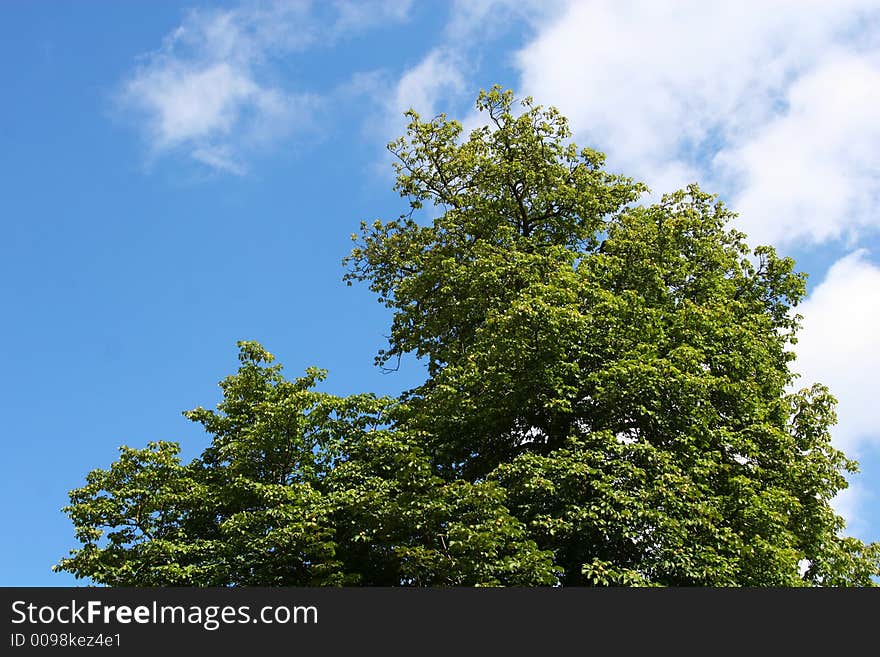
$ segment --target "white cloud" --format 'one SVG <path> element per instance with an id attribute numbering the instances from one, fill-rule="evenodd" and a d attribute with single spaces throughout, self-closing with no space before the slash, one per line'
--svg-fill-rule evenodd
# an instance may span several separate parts
<path id="1" fill-rule="evenodd" d="M 413 108 L 424 118 L 430 118 L 440 112 L 439 101 L 448 99 L 464 92 L 465 86 L 461 60 L 452 51 L 437 49 L 432 51 L 419 63 L 405 72 L 397 83 L 389 104 L 389 110 L 399 116 L 406 110 Z"/>
<path id="2" fill-rule="evenodd" d="M 303 2 L 274 6 L 272 11 L 240 8 L 224 11 L 190 12 L 182 24 L 169 35 L 159 50 L 144 57 L 142 63 L 122 86 L 119 99 L 123 108 L 134 112 L 141 121 L 151 155 L 156 156 L 179 150 L 188 153 L 191 158 L 215 169 L 240 174 L 245 171 L 244 154 L 257 140 L 258 133 L 286 134 L 298 117 L 295 110 L 303 106 L 303 98 L 258 80 L 259 67 L 270 53 L 305 47 L 311 38 L 307 31 L 297 31 L 294 24 L 306 19 Z"/>
<path id="3" fill-rule="evenodd" d="M 880 435 L 876 420 L 876 377 L 880 367 L 880 267 L 869 261 L 866 250 L 858 250 L 835 262 L 825 277 L 799 309 L 804 318 L 796 350 L 798 357 L 793 368 L 803 376 L 795 382 L 798 387 L 812 385 L 815 381 L 827 385 L 838 400 L 838 423 L 832 430 L 832 442 L 849 457 L 858 458 L 866 449 L 880 447 Z M 861 511 L 876 496 L 866 483 L 856 479 L 833 500 L 833 507 L 847 520 L 848 532 L 858 534 L 865 529 Z"/>
<path id="4" fill-rule="evenodd" d="M 880 267 L 870 262 L 866 250 L 857 250 L 832 265 L 825 278 L 798 309 L 804 318 L 796 350 L 798 357 L 794 368 L 803 375 L 798 381 L 798 386 L 808 386 L 815 382 L 826 383 L 839 401 L 838 409 L 839 421 L 832 434 L 835 445 L 850 455 L 857 455 L 860 449 L 869 445 L 880 446 L 880 434 L 876 420 L 877 392 L 875 383 L 880 367 Z"/>
<path id="5" fill-rule="evenodd" d="M 202 68 L 195 68 L 172 64 L 159 69 L 145 71 L 126 86 L 127 94 L 138 98 L 145 108 L 151 110 L 153 123 L 152 129 L 156 140 L 155 146 L 160 149 L 170 148 L 188 140 L 197 141 L 212 135 L 224 135 L 229 133 L 246 105 L 256 102 L 259 95 L 265 92 L 249 76 L 222 62 Z"/>
<path id="6" fill-rule="evenodd" d="M 430 50 L 416 65 L 406 68 L 397 80 L 387 71 L 375 71 L 357 74 L 339 92 L 342 97 L 353 97 L 366 98 L 370 103 L 362 123 L 362 131 L 367 138 L 384 146 L 390 141 L 404 135 L 409 121 L 403 114 L 411 108 L 419 114 L 422 120 L 427 120 L 442 112 L 452 113 L 462 96 L 467 96 L 470 92 L 466 85 L 467 67 L 459 52 L 443 47 Z M 395 157 L 383 149 L 371 166 L 370 173 L 384 185 L 393 180 L 394 173 L 391 164 Z"/>
<path id="7" fill-rule="evenodd" d="M 492 59 L 497 65 L 499 58 L 508 59 L 510 55 L 491 48 L 492 42 L 520 23 L 536 26 L 564 5 L 564 0 L 455 0 L 450 7 L 449 19 L 442 33 L 440 45 L 433 48 L 416 64 L 407 68 L 392 82 L 386 74 L 360 78 L 359 82 L 369 79 L 374 85 L 371 89 L 361 88 L 361 92 L 382 100 L 383 121 L 388 140 L 403 134 L 406 123 L 403 113 L 411 108 L 416 110 L 423 119 L 431 118 L 442 112 L 453 114 L 463 106 L 472 111 L 461 120 L 466 136 L 470 130 L 486 124 L 485 117 L 480 116 L 473 107 L 477 89 L 471 86 L 472 80 L 484 59 Z"/>
<path id="8" fill-rule="evenodd" d="M 657 3 L 596 0 L 571 2 L 556 19 L 545 23 L 517 56 L 524 92 L 559 108 L 571 119 L 576 138 L 608 153 L 611 166 L 644 179 L 659 193 L 695 180 L 735 196 L 734 208 L 743 210 L 745 226 L 762 237 L 780 242 L 788 239 L 826 240 L 869 225 L 880 226 L 880 214 L 861 211 L 866 198 L 879 196 L 876 169 L 879 143 L 877 121 L 871 121 L 877 95 L 877 43 L 864 36 L 880 9 L 874 0 L 783 0 L 715 4 L 698 0 Z M 799 197 L 823 203 L 809 210 L 808 220 L 793 220 L 803 210 L 783 201 Z M 832 202 L 820 195 L 823 188 L 839 197 Z"/>
<path id="9" fill-rule="evenodd" d="M 763 243 L 784 243 L 794 238 L 818 243 L 841 237 L 854 239 L 862 228 L 880 225 L 877 203 L 880 195 L 880 60 L 861 55 L 833 53 L 821 64 L 795 81 L 787 91 L 787 110 L 763 126 L 749 139 L 720 153 L 717 160 L 737 180 L 740 191 L 732 202 L 741 215 L 740 226 L 756 241 Z"/>
<path id="10" fill-rule="evenodd" d="M 119 89 L 119 108 L 136 116 L 152 157 L 180 151 L 211 168 L 238 174 L 244 173 L 248 156 L 307 128 L 322 100 L 317 95 L 287 88 L 276 81 L 273 68 L 278 59 L 312 47 L 323 47 L 350 33 L 405 19 L 411 3 L 407 0 L 380 0 L 365 3 L 337 1 L 328 6 L 301 0 L 265 4 L 250 3 L 228 10 L 191 11 L 157 51 L 143 56 L 139 65 Z"/>
<path id="11" fill-rule="evenodd" d="M 399 78 L 395 78 L 386 70 L 357 73 L 344 85 L 337 90 L 337 97 L 348 103 L 355 102 L 364 109 L 364 98 L 368 103 L 362 124 L 362 131 L 367 138 L 384 146 L 390 141 L 404 134 L 408 120 L 403 114 L 410 109 L 417 111 L 423 121 L 429 119 L 442 112 L 451 112 L 455 107 L 454 103 L 464 94 L 471 93 L 466 86 L 466 67 L 459 53 L 446 48 L 437 48 L 431 50 L 416 64 L 404 70 Z M 394 174 L 390 163 L 394 157 L 384 150 L 373 164 L 372 173 L 380 179 L 386 180 Z"/>

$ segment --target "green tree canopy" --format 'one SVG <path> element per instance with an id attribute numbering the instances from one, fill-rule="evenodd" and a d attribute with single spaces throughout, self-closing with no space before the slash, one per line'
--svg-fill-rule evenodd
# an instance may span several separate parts
<path id="1" fill-rule="evenodd" d="M 157 442 L 141 450 L 125 448 L 109 470 L 94 470 L 66 507 L 82 545 L 56 567 L 107 585 L 689 585 L 735 586 L 871 585 L 880 571 L 880 547 L 844 535 L 844 523 L 829 504 L 857 465 L 830 444 L 836 401 L 822 385 L 791 393 L 796 374 L 791 368 L 800 317 L 793 310 L 805 293 L 805 277 L 769 246 L 749 247 L 743 234 L 730 227 L 732 212 L 694 184 L 649 205 L 639 204 L 645 185 L 604 170 L 602 153 L 572 145 L 566 118 L 525 98 L 517 116 L 512 93 L 496 87 L 477 98 L 488 124 L 463 137 L 461 124 L 442 115 L 425 122 L 412 110 L 406 135 L 388 146 L 397 159 L 397 188 L 410 209 L 396 221 L 364 223 L 345 262 L 347 282 L 365 281 L 393 313 L 389 342 L 376 356 L 380 367 L 410 354 L 427 362 L 427 380 L 395 399 L 365 394 L 342 398 L 314 390 L 325 374 L 317 368 L 290 382 L 260 344 L 239 342 L 241 368 L 222 383 L 224 398 L 215 411 L 198 408 L 186 413 L 213 437 L 201 457 L 183 465 L 175 443 Z M 427 222 L 416 215 L 426 203 L 435 206 Z"/>

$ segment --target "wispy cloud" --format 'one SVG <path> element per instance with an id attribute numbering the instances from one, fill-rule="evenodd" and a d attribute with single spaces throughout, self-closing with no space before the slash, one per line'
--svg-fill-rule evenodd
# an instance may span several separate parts
<path id="1" fill-rule="evenodd" d="M 348 34 L 405 18 L 411 2 L 399 1 L 312 3 L 304 0 L 262 4 L 245 4 L 229 10 L 193 10 L 165 39 L 160 49 L 143 56 L 129 78 L 122 83 L 118 93 L 119 109 L 134 120 L 144 136 L 151 158 L 179 152 L 213 169 L 238 174 L 246 172 L 248 157 L 280 142 L 309 126 L 317 110 L 323 106 L 323 99 L 287 80 L 281 83 L 275 69 L 280 60 L 313 47 L 325 46 Z"/>
<path id="2" fill-rule="evenodd" d="M 467 84 L 470 68 L 463 53 L 442 45 L 431 50 L 414 65 L 404 68 L 397 77 L 391 70 L 383 69 L 356 73 L 343 85 L 336 90 L 335 96 L 348 104 L 356 103 L 360 110 L 359 120 L 363 137 L 376 145 L 376 156 L 369 171 L 384 185 L 393 180 L 392 155 L 383 148 L 388 142 L 404 134 L 408 120 L 403 114 L 411 108 L 424 119 L 433 117 L 442 112 L 453 113 L 463 99 L 473 100 L 473 91 Z"/>
<path id="3" fill-rule="evenodd" d="M 447 43 L 462 47 L 478 46 L 504 34 L 518 23 L 525 23 L 536 26 L 565 9 L 566 0 L 455 0 L 452 4 L 450 19 L 445 29 Z M 496 50 L 491 55 L 497 60 L 499 55 Z"/>
<path id="4" fill-rule="evenodd" d="M 462 71 L 463 65 L 460 56 L 451 50 L 438 48 L 432 51 L 415 66 L 405 71 L 397 83 L 390 97 L 389 106 L 390 111 L 398 115 L 412 107 L 426 117 L 430 117 L 440 112 L 439 105 L 460 94 L 466 90 L 464 75 Z"/>
<path id="5" fill-rule="evenodd" d="M 392 139 L 403 133 L 406 123 L 403 113 L 414 108 L 424 119 L 445 112 L 460 118 L 462 108 L 466 114 L 463 121 L 465 132 L 484 124 L 485 118 L 475 112 L 473 104 L 476 93 L 474 79 L 483 62 L 510 59 L 510 53 L 493 48 L 496 41 L 521 24 L 535 25 L 565 5 L 564 0 L 455 0 L 448 4 L 448 19 L 442 30 L 437 31 L 438 42 L 425 52 L 419 60 L 396 71 L 385 69 L 355 76 L 347 88 L 347 92 L 370 99 L 373 108 L 369 121 L 369 129 L 374 133 L 377 124 L 382 126 L 384 140 Z M 382 157 L 377 165 L 387 170 L 387 157 Z M 487 87 L 497 81 L 492 79 L 482 85 Z"/>
<path id="6" fill-rule="evenodd" d="M 413 5 L 413 0 L 334 0 L 330 5 L 335 15 L 329 31 L 328 36 L 332 38 L 352 32 L 356 32 L 390 23 L 405 21 L 408 17 Z"/>

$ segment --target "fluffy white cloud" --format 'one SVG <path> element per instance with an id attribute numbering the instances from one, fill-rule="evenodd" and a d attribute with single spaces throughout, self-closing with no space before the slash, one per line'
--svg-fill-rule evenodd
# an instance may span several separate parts
<path id="1" fill-rule="evenodd" d="M 743 213 L 743 227 L 765 240 L 823 240 L 853 233 L 863 226 L 880 226 L 880 214 L 867 212 L 864 200 L 880 195 L 877 171 L 880 132 L 874 119 L 880 73 L 878 44 L 867 37 L 880 12 L 874 0 L 779 0 L 733 3 L 714 3 L 692 0 L 657 3 L 596 0 L 571 2 L 557 18 L 546 23 L 516 57 L 523 78 L 521 90 L 558 107 L 570 118 L 578 140 L 607 151 L 611 165 L 645 180 L 659 193 L 696 180 L 734 199 L 734 207 Z"/>
<path id="2" fill-rule="evenodd" d="M 191 11 L 157 51 L 147 54 L 118 91 L 121 110 L 135 114 L 153 156 L 179 151 L 212 168 L 239 174 L 245 172 L 247 155 L 284 139 L 297 128 L 305 128 L 322 101 L 316 95 L 280 86 L 271 68 L 275 60 L 321 43 L 323 47 L 346 34 L 406 18 L 411 2 L 407 0 L 377 0 L 372 3 L 337 1 L 327 5 L 300 0 L 262 4 L 251 3 L 227 10 Z"/>
<path id="3" fill-rule="evenodd" d="M 228 134 L 245 105 L 255 102 L 259 103 L 259 96 L 265 92 L 247 75 L 224 62 L 220 62 L 203 68 L 193 68 L 173 63 L 161 68 L 145 71 L 128 84 L 127 93 L 138 98 L 142 104 L 153 112 L 153 129 L 156 139 L 156 148 L 167 148 L 188 140 L 198 140 L 213 134 Z"/>
<path id="4" fill-rule="evenodd" d="M 803 375 L 797 383 L 806 387 L 816 381 L 826 384 L 839 401 L 838 409 L 839 421 L 832 434 L 835 444 L 849 454 L 856 454 L 866 445 L 880 446 L 880 432 L 877 427 L 877 392 L 875 383 L 880 367 L 880 268 L 869 260 L 865 250 L 857 250 L 832 265 L 825 278 L 798 309 L 804 318 L 796 349 L 798 357 L 794 368 Z"/>
<path id="5" fill-rule="evenodd" d="M 757 130 L 751 138 L 721 152 L 716 160 L 737 180 L 739 191 L 732 203 L 741 214 L 741 227 L 755 240 L 764 243 L 782 243 L 794 238 L 815 242 L 838 238 L 855 239 L 862 228 L 880 225 L 877 202 L 880 191 L 880 127 L 877 110 L 880 105 L 880 59 L 838 52 L 831 54 L 818 66 L 795 81 L 787 90 L 785 111 Z"/>
<path id="6" fill-rule="evenodd" d="M 808 386 L 816 382 L 824 383 L 838 399 L 838 424 L 832 430 L 832 442 L 850 457 L 858 458 L 866 449 L 880 447 L 880 435 L 876 420 L 876 377 L 880 367 L 880 268 L 869 260 L 866 250 L 858 250 L 835 262 L 825 277 L 799 309 L 804 318 L 796 349 L 798 356 L 794 369 L 802 375 L 796 382 L 796 386 Z M 857 534 L 865 528 L 860 512 L 876 497 L 876 484 L 856 479 L 833 502 L 834 507 L 847 521 L 849 531 Z"/>

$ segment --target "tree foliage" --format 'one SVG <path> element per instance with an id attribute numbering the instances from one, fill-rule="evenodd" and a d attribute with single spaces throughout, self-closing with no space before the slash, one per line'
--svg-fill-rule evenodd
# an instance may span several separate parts
<path id="1" fill-rule="evenodd" d="M 94 470 L 66 507 L 82 545 L 57 567 L 101 583 L 120 585 L 690 585 L 735 586 L 870 585 L 880 570 L 880 547 L 845 536 L 843 521 L 829 505 L 857 465 L 830 444 L 836 401 L 822 385 L 791 393 L 796 374 L 791 367 L 800 317 L 793 310 L 805 294 L 805 277 L 769 246 L 750 248 L 721 201 L 692 185 L 644 206 L 642 183 L 605 171 L 602 153 L 572 145 L 566 119 L 526 98 L 517 116 L 512 93 L 496 87 L 477 98 L 488 124 L 463 137 L 461 124 L 442 115 L 426 121 L 411 111 L 407 135 L 388 145 L 396 159 L 397 189 L 411 207 L 397 220 L 363 225 L 346 263 L 348 283 L 365 281 L 391 311 L 390 343 L 376 355 L 380 367 L 411 353 L 428 364 L 426 382 L 394 399 L 365 394 L 342 398 L 314 390 L 325 374 L 317 368 L 290 382 L 260 344 L 239 342 L 241 368 L 221 384 L 224 396 L 216 411 L 199 408 L 186 413 L 213 437 L 201 457 L 183 465 L 174 443 L 153 443 L 141 450 L 125 448 L 109 470 Z M 432 221 L 417 220 L 425 203 L 435 206 Z"/>

